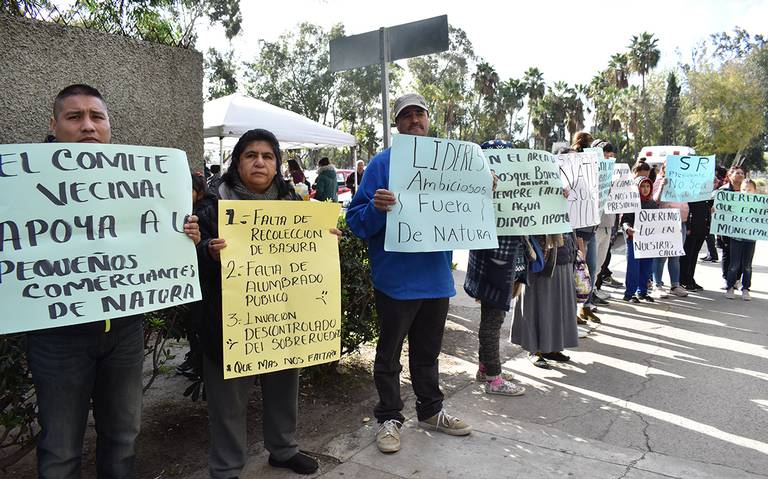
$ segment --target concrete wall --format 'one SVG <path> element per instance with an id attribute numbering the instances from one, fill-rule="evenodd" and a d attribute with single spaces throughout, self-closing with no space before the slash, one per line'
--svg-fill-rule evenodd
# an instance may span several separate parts
<path id="1" fill-rule="evenodd" d="M 65 86 L 75 83 L 86 83 L 97 88 L 106 99 L 111 121 L 113 143 L 174 147 L 186 151 L 191 166 L 203 168 L 203 142 L 202 55 L 197 51 L 170 47 L 77 28 L 0 15 L 0 143 L 42 142 L 48 132 L 54 96 Z"/>

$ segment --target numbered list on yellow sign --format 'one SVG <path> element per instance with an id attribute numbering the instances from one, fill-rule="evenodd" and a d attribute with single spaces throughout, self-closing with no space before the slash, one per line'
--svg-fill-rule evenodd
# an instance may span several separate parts
<path id="1" fill-rule="evenodd" d="M 228 243 L 221 253 L 222 278 L 223 362 L 225 379 L 314 365 L 339 360 L 341 311 L 340 292 L 340 271 L 337 237 L 329 231 L 336 227 L 341 205 L 332 203 L 288 201 L 221 201 L 219 205 L 219 235 Z"/>

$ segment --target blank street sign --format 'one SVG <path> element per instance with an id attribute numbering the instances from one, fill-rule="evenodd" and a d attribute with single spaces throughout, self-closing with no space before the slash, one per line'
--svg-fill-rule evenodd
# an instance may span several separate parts
<path id="1" fill-rule="evenodd" d="M 449 40 L 447 14 L 427 19 L 386 28 L 387 32 L 389 55 L 385 58 L 390 61 L 418 56 L 448 50 Z M 336 39 L 330 42 L 331 71 L 334 72 L 381 63 L 382 57 L 380 50 L 380 29 L 368 32 Z"/>

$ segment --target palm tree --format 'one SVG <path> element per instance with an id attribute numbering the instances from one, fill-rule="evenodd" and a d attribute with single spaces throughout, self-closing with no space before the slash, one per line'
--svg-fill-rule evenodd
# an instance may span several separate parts
<path id="1" fill-rule="evenodd" d="M 500 80 L 498 75 L 493 66 L 484 61 L 477 65 L 476 71 L 473 75 L 475 92 L 478 94 L 477 100 L 476 111 L 474 117 L 474 122 L 473 137 L 477 134 L 478 127 L 481 114 L 480 106 L 483 99 L 487 101 L 493 99 L 496 94 L 497 87 Z"/>
<path id="2" fill-rule="evenodd" d="M 648 130 L 648 114 L 647 101 L 645 87 L 645 76 L 658 64 L 660 57 L 660 51 L 657 45 L 658 39 L 654 38 L 649 32 L 644 32 L 639 35 L 633 36 L 629 47 L 630 68 L 641 76 L 642 83 L 641 96 L 643 104 L 644 127 L 643 131 L 644 135 Z"/>
<path id="3" fill-rule="evenodd" d="M 526 95 L 526 86 L 523 81 L 516 79 L 511 79 L 501 83 L 499 90 L 501 105 L 503 109 L 509 117 L 508 130 L 509 139 L 512 140 L 513 135 L 514 123 L 517 116 L 517 112 L 523 107 L 523 100 Z"/>
<path id="4" fill-rule="evenodd" d="M 608 72 L 610 75 L 610 80 L 613 85 L 620 89 L 628 87 L 628 77 L 630 72 L 629 63 L 629 56 L 625 53 L 616 53 L 610 57 L 610 60 L 608 64 Z"/>
<path id="5" fill-rule="evenodd" d="M 529 129 L 531 121 L 532 110 L 537 101 L 543 97 L 545 92 L 545 84 L 543 80 L 543 74 L 537 67 L 530 67 L 524 74 L 523 81 L 528 99 L 528 118 L 526 126 L 526 141 L 528 141 L 529 135 Z"/>

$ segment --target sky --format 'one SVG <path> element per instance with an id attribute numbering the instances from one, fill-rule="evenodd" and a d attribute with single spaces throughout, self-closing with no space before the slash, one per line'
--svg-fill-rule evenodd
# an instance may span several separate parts
<path id="1" fill-rule="evenodd" d="M 626 51 L 632 36 L 647 31 L 656 35 L 661 53 L 659 69 L 674 68 L 680 60 L 688 61 L 693 46 L 706 39 L 711 33 L 729 31 L 738 25 L 753 34 L 768 35 L 768 0 L 690 0 L 600 1 L 595 0 L 567 1 L 481 1 L 469 2 L 394 0 L 379 2 L 340 0 L 282 0 L 271 2 L 240 0 L 244 31 L 232 42 L 238 61 L 250 61 L 256 56 L 259 39 L 273 41 L 305 20 L 327 29 L 341 21 L 348 35 L 360 33 L 440 15 L 447 14 L 449 23 L 466 31 L 477 55 L 494 66 L 502 79 L 519 78 L 528 67 L 535 66 L 541 70 L 547 83 L 561 80 L 573 84 L 586 84 L 600 70 L 605 68 L 612 54 Z M 197 48 L 202 52 L 213 46 L 221 49 L 228 46 L 221 28 L 200 25 Z"/>

